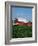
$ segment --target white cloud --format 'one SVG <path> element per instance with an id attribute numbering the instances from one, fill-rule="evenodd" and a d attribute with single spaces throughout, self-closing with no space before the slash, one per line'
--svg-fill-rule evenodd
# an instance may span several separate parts
<path id="1" fill-rule="evenodd" d="M 18 18 L 18 22 L 19 21 L 27 23 L 29 21 L 24 18 Z"/>

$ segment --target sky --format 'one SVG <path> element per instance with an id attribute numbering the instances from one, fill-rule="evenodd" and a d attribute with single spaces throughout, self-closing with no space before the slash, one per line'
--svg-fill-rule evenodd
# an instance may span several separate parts
<path id="1" fill-rule="evenodd" d="M 12 13 L 12 19 L 19 18 L 23 18 L 29 20 L 27 21 L 32 21 L 32 8 L 30 7 L 12 7 L 11 11 L 12 9 L 11 15 Z"/>

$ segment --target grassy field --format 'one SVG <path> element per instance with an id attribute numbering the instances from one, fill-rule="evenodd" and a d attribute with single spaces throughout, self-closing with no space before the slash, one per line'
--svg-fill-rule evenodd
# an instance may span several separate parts
<path id="1" fill-rule="evenodd" d="M 32 26 L 21 26 L 16 25 L 12 26 L 12 38 L 21 38 L 28 37 L 32 37 Z"/>

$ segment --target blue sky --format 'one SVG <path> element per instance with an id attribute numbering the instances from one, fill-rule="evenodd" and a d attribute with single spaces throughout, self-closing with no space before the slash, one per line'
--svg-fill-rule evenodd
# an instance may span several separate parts
<path id="1" fill-rule="evenodd" d="M 22 7 L 12 7 L 12 19 L 15 18 L 23 18 L 29 20 L 27 21 L 32 21 L 32 8 L 30 8 L 24 7 L 26 8 Z"/>

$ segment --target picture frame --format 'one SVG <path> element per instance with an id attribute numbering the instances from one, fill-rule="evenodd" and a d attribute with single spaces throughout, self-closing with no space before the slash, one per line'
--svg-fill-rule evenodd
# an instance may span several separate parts
<path id="1" fill-rule="evenodd" d="M 22 2 L 18 2 L 6 1 L 5 4 L 5 44 L 16 44 L 29 43 L 33 43 L 37 42 L 37 4 L 36 3 L 32 3 Z M 32 24 L 33 22 L 32 27 L 32 37 L 30 39 L 29 37 L 25 38 L 13 38 L 11 37 L 11 33 L 12 21 L 11 8 L 11 6 L 17 6 L 22 7 L 26 7 L 30 8 L 28 7 L 33 8 L 32 13 Z"/>

